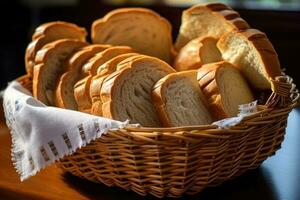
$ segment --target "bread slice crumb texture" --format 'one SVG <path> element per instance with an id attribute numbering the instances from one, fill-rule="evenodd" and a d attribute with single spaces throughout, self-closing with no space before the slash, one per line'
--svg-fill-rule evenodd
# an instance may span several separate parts
<path id="1" fill-rule="evenodd" d="M 110 75 L 103 84 L 101 91 L 101 98 L 103 102 L 102 111 L 103 109 L 103 116 L 123 121 L 129 118 L 131 123 L 138 123 L 144 126 L 155 127 L 159 127 L 160 123 L 151 99 L 152 88 L 159 79 L 170 73 L 175 72 L 168 64 L 156 58 L 147 56 L 141 56 L 132 61 L 125 63 L 126 67 L 122 67 L 122 69 Z"/>
<path id="2" fill-rule="evenodd" d="M 200 125 L 209 124 L 212 122 L 212 118 L 208 110 L 208 106 L 205 98 L 201 90 L 196 78 L 197 74 L 197 69 L 192 71 L 188 71 L 170 74 L 158 81 L 154 87 L 154 89 L 152 97 L 157 111 L 164 126 L 181 126 Z"/>

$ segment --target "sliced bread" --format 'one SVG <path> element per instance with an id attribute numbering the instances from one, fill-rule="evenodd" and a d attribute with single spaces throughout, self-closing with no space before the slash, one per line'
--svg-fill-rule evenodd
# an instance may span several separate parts
<path id="1" fill-rule="evenodd" d="M 72 39 L 76 39 L 81 41 L 85 41 L 85 38 L 87 34 L 86 30 L 83 28 L 71 23 L 58 21 L 59 22 L 51 22 L 43 24 L 40 26 L 36 28 L 35 32 L 32 37 L 32 41 L 27 47 L 25 54 L 25 64 L 27 73 L 31 74 L 32 76 L 33 72 L 33 69 L 36 53 L 45 45 L 56 40 L 66 38 Z"/>
<path id="2" fill-rule="evenodd" d="M 140 53 L 157 57 L 165 61 L 170 63 L 172 59 L 172 32 L 170 23 L 154 11 L 144 8 L 121 8 L 110 12 L 102 18 L 97 20 L 93 23 L 91 32 L 93 44 L 94 43 L 130 46 L 135 49 Z"/>
<path id="3" fill-rule="evenodd" d="M 281 75 L 280 63 L 276 52 L 267 37 L 264 33 L 258 30 L 254 29 L 249 29 L 241 31 L 233 31 L 226 34 L 221 37 L 217 44 L 218 47 L 222 55 L 223 59 L 233 64 L 240 69 L 240 70 L 247 79 L 252 86 L 256 89 L 263 90 L 271 88 L 271 83 L 270 79 L 275 77 Z"/>
<path id="4" fill-rule="evenodd" d="M 77 82 L 74 87 L 74 95 L 76 102 L 78 106 L 78 110 L 81 111 L 89 113 L 92 106 L 92 102 L 90 96 L 90 86 L 92 79 L 92 77 L 96 75 L 98 67 L 99 67 L 106 62 L 116 56 L 126 53 L 130 53 L 134 51 L 132 48 L 125 46 L 113 46 L 97 54 L 93 57 L 83 66 L 83 70 L 85 73 L 89 73 L 89 75 Z"/>
<path id="5" fill-rule="evenodd" d="M 201 37 L 192 40 L 183 47 L 179 52 L 175 59 L 173 67 L 178 71 L 182 71 L 187 70 L 196 69 L 207 63 L 217 62 L 222 60 L 222 56 L 216 45 L 217 41 L 218 41 L 216 38 L 212 37 Z"/>
<path id="6" fill-rule="evenodd" d="M 68 39 L 62 39 L 50 43 L 43 47 L 37 54 L 35 60 L 36 66 L 34 66 L 33 83 L 33 95 L 45 104 L 50 106 L 54 106 L 54 96 L 56 85 L 61 74 L 65 72 L 66 67 L 65 63 L 66 59 L 76 51 L 82 47 L 87 45 L 87 43 L 78 40 Z"/>
<path id="7" fill-rule="evenodd" d="M 153 102 L 161 122 L 163 126 L 170 127 L 186 126 L 195 125 L 202 125 L 209 124 L 213 121 L 211 116 L 208 110 L 208 105 L 205 97 L 202 93 L 197 80 L 197 70 L 187 71 L 174 73 L 170 74 L 163 78 L 158 81 L 153 88 L 152 97 Z"/>
<path id="8" fill-rule="evenodd" d="M 209 3 L 205 4 L 199 4 L 192 7 L 184 11 L 182 15 L 182 20 L 178 36 L 176 42 L 175 47 L 178 51 L 190 41 L 196 38 L 201 37 L 205 37 L 209 36 L 219 38 L 225 33 L 234 30 L 241 30 L 249 28 L 249 26 L 246 21 L 243 20 L 237 12 L 233 10 L 229 7 L 221 3 Z"/>
<path id="9" fill-rule="evenodd" d="M 159 127 L 160 123 L 153 104 L 151 98 L 152 89 L 155 83 L 160 79 L 170 73 L 174 73 L 176 71 L 166 63 L 159 59 L 153 57 L 141 55 L 142 56 L 137 56 L 129 62 L 123 62 L 122 66 L 118 65 L 117 71 L 109 75 L 105 80 L 101 88 L 101 100 L 103 103 L 102 108 L 103 116 L 109 118 L 123 121 L 129 119 L 131 123 L 137 123 L 147 127 Z"/>
<path id="10" fill-rule="evenodd" d="M 212 63 L 204 65 L 199 69 L 198 68 L 197 79 L 204 94 L 208 102 L 210 112 L 216 120 L 225 119 L 223 118 L 233 117 L 237 115 L 239 111 L 239 105 L 249 103 L 255 100 L 248 84 L 242 75 L 237 68 L 230 63 L 223 61 L 222 62 Z"/>
<path id="11" fill-rule="evenodd" d="M 125 54 L 122 54 L 113 58 L 105 63 L 99 67 L 97 71 L 97 75 L 93 77 L 90 86 L 90 97 L 92 101 L 91 115 L 92 114 L 102 116 L 102 102 L 100 96 L 100 92 L 103 82 L 108 75 L 112 73 L 116 70 L 118 64 L 124 60 L 138 55 L 140 54 L 134 53 L 129 53 Z"/>
<path id="12" fill-rule="evenodd" d="M 32 40 L 34 40 L 44 35 L 51 37 L 60 38 L 60 37 L 73 39 L 77 39 L 81 41 L 85 41 L 85 38 L 87 34 L 87 32 L 85 28 L 77 26 L 78 25 L 69 22 L 61 21 L 52 21 L 54 22 L 49 22 L 42 24 L 36 28 L 32 36 Z"/>
<path id="13" fill-rule="evenodd" d="M 80 50 L 75 53 L 68 59 L 66 64 L 67 66 L 66 72 L 62 74 L 60 78 L 59 79 L 58 84 L 55 91 L 55 104 L 57 107 L 75 110 L 79 109 L 78 108 L 77 104 L 74 97 L 74 84 L 82 78 L 82 66 L 92 57 L 97 53 L 98 53 L 110 47 L 110 45 L 102 45 L 98 44 L 96 45 L 89 45 L 84 47 Z"/>

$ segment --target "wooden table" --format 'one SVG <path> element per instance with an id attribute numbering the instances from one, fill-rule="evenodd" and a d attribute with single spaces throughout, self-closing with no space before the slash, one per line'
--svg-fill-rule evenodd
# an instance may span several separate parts
<path id="1" fill-rule="evenodd" d="M 237 199 L 266 200 L 300 200 L 300 109 L 298 108 L 290 114 L 286 137 L 281 149 L 272 157 L 265 161 L 259 169 L 248 172 L 240 177 L 225 183 L 218 187 L 206 189 L 198 195 L 184 198 L 185 199 L 220 199 L 224 200 L 228 199 L 233 200 Z M 0 123 L 0 200 L 39 199 L 39 200 L 48 199 L 64 199 L 69 200 L 98 199 L 102 200 L 107 199 L 141 199 L 140 195 L 117 188 L 110 188 L 100 184 L 95 184 L 62 172 L 62 170 L 53 165 L 47 168 L 35 176 L 21 183 L 12 165 L 10 154 L 11 138 L 9 133 L 2 119 Z M 154 199 L 151 195 L 142 199 Z"/>

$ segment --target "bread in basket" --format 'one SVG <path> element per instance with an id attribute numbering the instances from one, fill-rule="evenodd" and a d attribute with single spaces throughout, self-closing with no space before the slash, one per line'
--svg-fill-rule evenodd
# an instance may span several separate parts
<path id="1" fill-rule="evenodd" d="M 221 128 L 216 125 L 198 125 L 175 127 L 148 127 L 126 128 L 116 131 L 112 131 L 59 161 L 59 166 L 77 176 L 96 182 L 104 183 L 109 186 L 117 186 L 128 190 L 132 190 L 141 195 L 151 194 L 157 197 L 179 197 L 185 194 L 195 194 L 207 187 L 217 185 L 231 178 L 238 176 L 248 170 L 257 168 L 266 159 L 278 150 L 284 138 L 288 115 L 297 104 L 299 94 L 292 82 L 291 78 L 278 71 L 276 66 L 267 66 L 276 69 L 276 73 L 265 73 L 261 75 L 269 82 L 263 88 L 255 87 L 255 83 L 249 78 L 250 85 L 257 88 L 257 97 L 262 89 L 270 89 L 272 93 L 263 104 L 258 105 L 258 112 L 245 117 L 237 125 Z M 199 20 L 198 26 L 203 19 L 193 18 L 191 22 L 188 17 L 195 12 L 205 12 L 210 19 L 220 24 L 223 28 L 219 29 L 213 37 L 220 41 L 224 35 L 246 33 L 249 25 L 239 17 L 238 13 L 223 4 L 216 3 L 195 6 L 187 12 L 185 12 L 183 26 L 180 30 L 180 35 L 177 41 L 177 49 L 200 35 L 202 37 L 209 36 L 204 31 L 197 28 L 190 35 L 184 32 L 188 26 L 193 26 L 194 20 Z M 143 15 L 150 15 L 148 11 L 143 14 L 142 10 L 138 8 L 138 15 L 134 16 L 135 10 L 127 9 L 119 12 L 115 11 L 104 20 L 100 20 L 101 24 L 108 21 L 116 15 L 122 19 L 122 13 L 129 22 L 121 24 L 128 35 L 124 37 L 113 32 L 101 41 L 108 41 L 112 40 L 119 45 L 125 45 L 139 47 L 146 52 L 156 53 L 157 44 L 146 51 L 141 44 L 129 45 L 137 41 L 127 39 L 127 36 L 142 36 L 136 24 L 130 28 L 130 19 L 136 17 L 143 21 Z M 147 56 L 133 56 L 121 61 L 122 65 L 116 65 L 110 74 L 103 73 L 107 77 L 102 85 L 107 85 L 124 71 L 132 70 L 131 62 L 138 57 L 147 57 L 149 65 L 158 59 Z M 28 74 L 17 80 L 26 88 L 32 92 L 32 75 Z M 157 30 L 146 29 L 147 44 L 151 44 L 151 40 L 157 42 Z M 271 53 L 257 44 L 256 58 L 260 58 L 261 52 Z M 165 24 L 165 29 L 170 30 L 164 20 L 155 15 L 146 16 Z M 146 73 L 138 72 L 146 76 L 145 80 L 151 80 L 151 84 L 155 84 L 150 70 Z M 165 42 L 169 45 L 169 31 L 163 31 L 159 38 L 168 38 Z M 99 88 L 99 94 L 93 90 L 91 99 L 96 96 L 102 98 L 104 92 Z M 62 68 L 58 75 L 64 74 L 66 68 L 61 64 Z M 277 59 L 277 54 L 271 51 L 272 57 L 267 58 Z M 92 33 L 93 41 L 99 41 L 95 38 L 99 33 Z M 88 71 L 84 74 L 92 79 L 92 73 Z M 101 73 L 96 72 L 94 80 L 98 79 Z M 168 64 L 158 60 L 160 67 Z M 172 46 L 163 52 L 173 52 Z M 265 70 L 264 58 L 260 69 Z M 227 51 L 226 46 L 219 47 L 223 51 Z M 149 93 L 148 89 L 143 91 L 143 95 Z M 120 76 L 124 79 L 133 77 Z M 94 58 L 89 56 L 88 62 Z M 189 36 L 188 42 L 184 35 Z M 164 70 L 170 73 L 174 70 Z M 94 26 L 93 31 L 98 31 Z M 107 30 L 111 27 L 107 25 Z"/>

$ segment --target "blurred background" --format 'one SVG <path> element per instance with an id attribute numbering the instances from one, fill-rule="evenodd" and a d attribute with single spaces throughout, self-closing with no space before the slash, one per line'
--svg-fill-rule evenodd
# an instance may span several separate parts
<path id="1" fill-rule="evenodd" d="M 35 27 L 44 22 L 59 20 L 72 22 L 85 27 L 89 30 L 93 21 L 103 16 L 110 10 L 120 7 L 132 7 L 137 6 L 150 8 L 156 11 L 169 20 L 173 26 L 173 39 L 175 39 L 180 25 L 182 11 L 192 5 L 202 2 L 211 2 L 213 1 L 193 0 L 96 0 L 7 0 L 1 2 L 1 28 L 0 69 L 0 89 L 4 89 L 8 82 L 25 73 L 24 62 L 24 55 L 27 44 L 30 42 L 31 35 Z M 300 57 L 300 0 L 226 0 L 221 2 L 227 3 L 239 12 L 242 17 L 253 27 L 259 29 L 267 34 L 276 49 L 280 59 L 282 68 L 286 68 L 286 73 L 294 77 L 296 83 L 300 86 L 300 73 L 298 69 L 300 65 L 298 61 Z"/>

